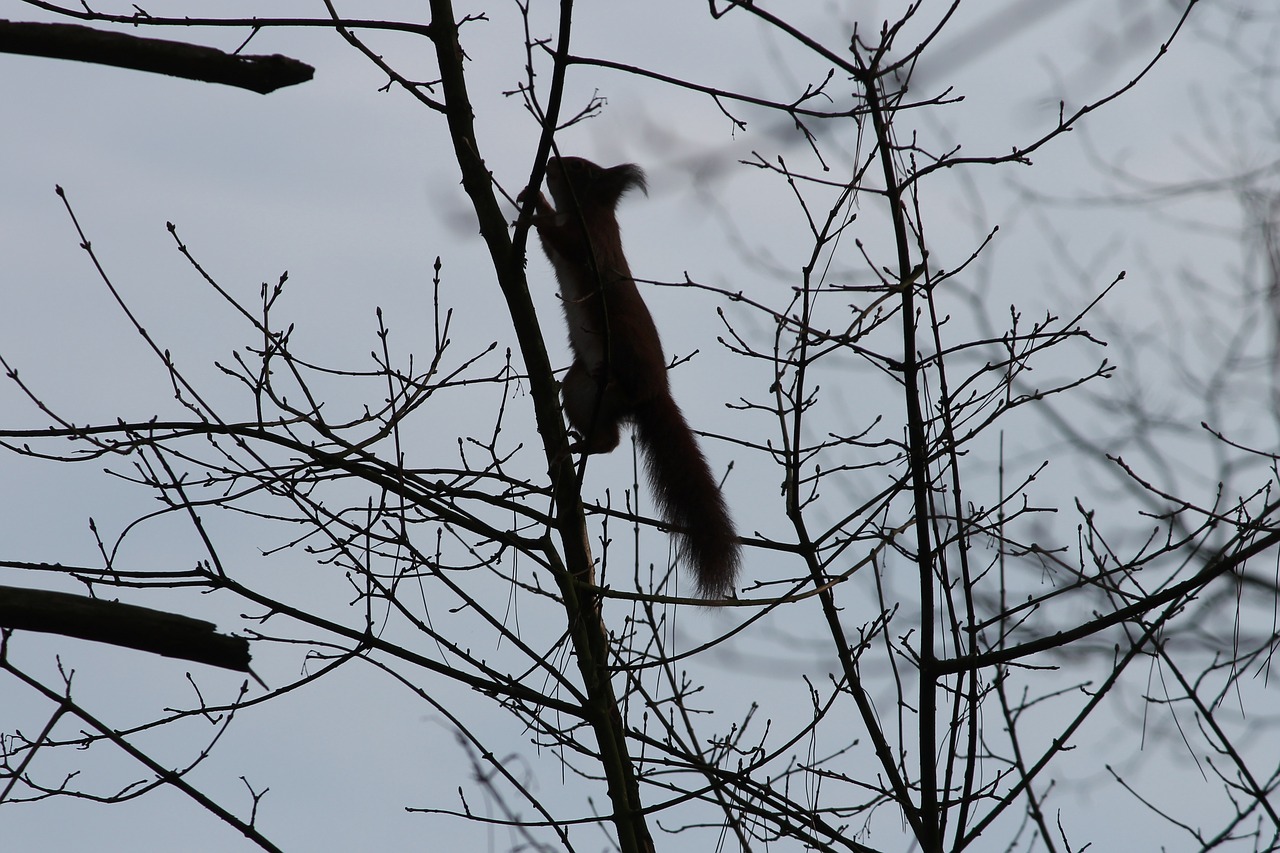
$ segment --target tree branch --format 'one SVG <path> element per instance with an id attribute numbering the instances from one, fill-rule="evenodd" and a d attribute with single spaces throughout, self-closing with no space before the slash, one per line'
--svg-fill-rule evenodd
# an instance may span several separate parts
<path id="1" fill-rule="evenodd" d="M 262 94 L 312 79 L 315 68 L 298 60 L 280 55 L 260 56 L 240 56 L 205 46 L 104 31 L 80 25 L 0 20 L 0 52 L 87 62 L 243 88 Z"/>
<path id="2" fill-rule="evenodd" d="M 217 634 L 215 624 L 189 617 L 115 601 L 107 601 L 68 593 L 1 586 L 0 591 L 0 627 L 58 634 L 120 646 L 243 672 L 251 672 L 248 638 Z"/>

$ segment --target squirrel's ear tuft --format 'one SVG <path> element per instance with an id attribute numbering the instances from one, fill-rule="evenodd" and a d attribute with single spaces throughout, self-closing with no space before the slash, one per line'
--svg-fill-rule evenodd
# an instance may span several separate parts
<path id="1" fill-rule="evenodd" d="M 647 179 L 643 170 L 635 164 L 621 164 L 608 170 L 617 187 L 617 193 L 619 197 L 630 189 L 637 188 L 648 195 Z"/>

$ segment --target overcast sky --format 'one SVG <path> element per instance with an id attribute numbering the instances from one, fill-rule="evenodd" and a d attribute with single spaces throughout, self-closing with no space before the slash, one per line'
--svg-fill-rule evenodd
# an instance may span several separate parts
<path id="1" fill-rule="evenodd" d="M 432 265 L 439 255 L 458 362 L 499 342 L 486 362 L 496 371 L 515 339 L 482 250 L 440 117 L 400 91 L 380 92 L 385 77 L 332 31 L 264 30 L 245 52 L 289 55 L 316 67 L 315 80 L 268 95 L 74 62 L 0 55 L 0 100 L 6 112 L 0 147 L 1 355 L 48 404 L 76 423 L 183 416 L 163 371 L 97 276 L 53 187 L 60 185 L 112 281 L 154 339 L 216 399 L 243 407 L 243 395 L 213 364 L 254 341 L 252 333 L 176 251 L 169 221 L 212 277 L 251 304 L 261 283 L 290 277 L 278 312 L 296 325 L 294 347 L 329 365 L 369 370 L 381 306 L 395 353 L 429 355 Z M 1266 101 L 1242 88 L 1229 44 L 1256 31 L 1224 29 L 1222 5 L 1206 1 L 1202 15 L 1140 87 L 1034 157 L 1036 167 L 980 167 L 937 179 L 929 189 L 931 251 L 945 269 L 957 266 L 997 224 L 997 244 L 964 284 L 1002 306 L 1071 313 L 1125 269 L 1130 282 L 1115 295 L 1114 312 L 1147 334 L 1164 320 L 1173 280 L 1190 268 L 1214 275 L 1241 263 L 1231 200 L 1208 196 L 1156 208 L 1033 203 L 1104 196 L 1132 188 L 1107 171 L 1120 164 L 1146 181 L 1190 181 L 1269 163 Z M 273 792 L 263 801 L 263 832 L 288 850 L 488 850 L 487 831 L 451 818 L 404 813 L 405 806 L 454 806 L 471 769 L 449 723 L 373 670 L 354 668 L 242 715 L 193 779 L 243 813 L 249 803 L 240 776 Z M 572 68 L 567 111 L 597 93 L 608 102 L 600 116 L 560 135 L 561 149 L 609 164 L 634 160 L 649 172 L 650 196 L 627 197 L 620 214 L 636 276 L 670 282 L 689 277 L 777 305 L 809 248 L 785 184 L 737 162 L 757 150 L 809 161 L 802 138 L 763 113 L 741 109 L 749 128 L 736 130 L 710 100 L 609 71 Z M 968 154 L 999 154 L 1052 128 L 1062 99 L 1070 109 L 1124 84 L 1152 58 L 1178 16 L 1167 2 L 966 3 L 918 70 L 913 93 L 965 98 L 910 125 L 933 152 L 959 143 Z M 743 14 L 710 21 L 704 3 L 580 2 L 574 51 L 785 100 L 826 72 Z M 0 559 L 99 561 L 87 519 L 113 536 L 156 504 L 144 491 L 101 473 L 103 462 L 73 468 L 0 455 Z M 116 806 L 61 799 L 0 810 L 0 844 L 15 850 L 226 851 L 254 848 L 171 789 Z M 699 356 L 672 376 L 678 400 L 699 429 L 729 434 L 735 416 L 724 404 L 763 394 L 773 374 L 719 348 L 718 306 L 762 345 L 772 331 L 756 317 L 710 294 L 656 287 L 645 289 L 670 357 Z M 20 634 L 12 655 L 53 680 L 56 654 L 77 672 L 76 689 L 104 719 L 123 727 L 193 701 L 186 665 L 92 644 Z M 497 180 L 514 194 L 529 171 L 538 129 L 515 96 L 524 60 L 515 3 L 504 3 L 464 30 L 481 145 Z M 773 698 L 743 673 L 830 672 L 824 647 L 770 648 L 778 635 L 751 638 L 692 669 L 743 702 Z M 1060 785 L 1090 808 L 1098 823 L 1071 827 L 1099 849 L 1156 849 L 1148 825 L 1130 842 L 1129 802 L 1089 798 L 1098 764 L 1067 764 Z M 742 529 L 784 535 L 775 504 L 777 474 L 746 464 L 734 472 L 732 507 Z M 800 20 L 836 51 L 846 47 L 853 14 L 868 33 L 900 3 L 806 4 Z M 322 578 L 295 556 L 270 562 L 269 586 L 303 588 L 315 607 L 342 615 L 350 594 L 342 576 Z M 127 541 L 120 558 L 142 568 L 190 564 L 198 557 L 189 532 L 160 526 Z M 535 251 L 528 264 L 540 318 L 557 367 L 569 361 L 549 267 Z M 288 537 L 264 525 L 226 520 L 214 524 L 228 554 L 250 561 Z M 0 684 L 0 731 L 39 729 L 49 707 L 11 682 Z M 508 714 L 474 701 L 475 725 L 532 767 L 538 756 Z M 380 34 L 369 41 L 410 76 L 432 77 L 429 45 L 413 36 Z M 237 614 L 194 596 L 121 594 L 127 601 L 218 618 L 225 631 L 243 629 Z M 105 791 L 146 774 L 100 745 L 79 784 Z M 261 676 L 275 686 L 297 677 L 305 666 L 299 649 L 254 654 Z M 0 420 L 7 426 L 44 426 L 49 420 L 6 383 L 0 386 Z M 174 762 L 212 729 L 195 725 L 146 742 Z M 245 31 L 159 30 L 139 33 L 235 49 Z M 345 12 L 367 18 L 425 16 L 425 4 L 356 3 Z M 1135 356 L 1124 379 L 1164 403 L 1163 375 Z M 532 773 L 541 792 L 585 810 L 547 760 Z M 587 487 L 597 496 L 631 469 L 623 454 L 598 464 Z M 196 671 L 204 695 L 228 699 L 242 679 L 231 673 Z M 869 202 L 862 238 L 885 264 L 893 255 Z M 525 409 L 505 422 L 534 451 L 525 464 L 537 471 L 539 441 Z M 841 167 L 856 158 L 858 139 L 833 134 L 820 140 Z M 146 7 L 151 14 L 234 14 L 224 3 Z M 0 19 L 49 20 L 50 16 L 15 0 L 0 0 Z M 279 2 L 272 14 L 322 17 L 322 3 Z M 458 424 L 491 425 L 493 407 L 457 410 Z M 536 35 L 552 34 L 555 10 L 534 1 Z M 851 245 L 836 271 L 870 282 Z M 1046 472 L 1044 489 L 1080 482 L 1071 470 Z M 746 582 L 769 577 L 770 559 L 748 559 Z M 715 633 L 688 614 L 679 630 L 690 639 Z M 0 583 L 26 585 L 57 582 L 10 571 Z M 1085 744 L 1105 744 L 1111 719 L 1083 735 Z M 678 836 L 664 838 L 662 850 L 702 849 Z M 732 448 L 712 444 L 709 454 L 722 471 Z M 787 637 L 809 638 L 802 626 L 781 626 Z M 499 830 L 492 849 L 515 843 Z M 1233 121 L 1246 131 L 1216 138 Z M 1137 767 L 1152 755 L 1117 757 Z M 427 443 L 439 425 L 418 425 Z M 432 684 L 446 698 L 459 688 Z"/>

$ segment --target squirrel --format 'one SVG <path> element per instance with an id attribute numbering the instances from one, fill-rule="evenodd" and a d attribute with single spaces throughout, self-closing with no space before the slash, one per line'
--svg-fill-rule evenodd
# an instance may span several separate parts
<path id="1" fill-rule="evenodd" d="M 580 157 L 550 158 L 546 168 L 546 184 L 555 202 L 554 208 L 540 192 L 535 202 L 533 224 L 558 280 L 574 360 L 562 382 L 563 405 L 570 424 L 580 439 L 573 448 L 587 454 L 609 453 L 619 445 L 621 424 L 633 423 L 644 457 L 647 476 L 656 504 L 678 538 L 679 554 L 692 566 L 698 592 L 704 598 L 724 597 L 732 591 L 740 564 L 740 548 L 725 501 L 710 468 L 670 391 L 665 358 L 656 326 L 638 290 L 623 252 L 616 207 L 623 194 L 636 187 L 647 194 L 645 173 L 633 163 L 604 168 Z"/>

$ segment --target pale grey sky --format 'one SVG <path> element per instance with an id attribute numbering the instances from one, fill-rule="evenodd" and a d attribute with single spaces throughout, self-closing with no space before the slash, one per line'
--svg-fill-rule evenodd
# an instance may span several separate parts
<path id="1" fill-rule="evenodd" d="M 430 355 L 432 261 L 443 257 L 443 298 L 453 309 L 454 364 L 499 343 L 484 362 L 495 373 L 515 341 L 459 184 L 442 118 L 397 90 L 381 94 L 382 74 L 331 31 L 264 30 L 246 52 L 287 54 L 316 66 L 314 81 L 268 95 L 96 66 L 0 54 L 0 100 L 7 112 L 0 147 L 1 354 L 47 402 L 76 423 L 182 416 L 163 371 L 97 279 L 53 186 L 61 185 L 114 283 L 150 333 L 212 397 L 243 413 L 244 395 L 212 365 L 255 341 L 252 332 L 179 256 L 166 221 L 223 287 L 252 305 L 260 283 L 290 274 L 277 314 L 296 324 L 294 346 L 328 365 L 370 370 L 380 305 L 396 352 Z M 929 183 L 927 223 L 935 264 L 954 269 L 997 224 L 997 244 L 958 286 L 984 292 L 998 329 L 1014 299 L 1031 315 L 1075 312 L 1093 295 L 1079 289 L 1081 270 L 1096 293 L 1124 269 L 1130 278 L 1109 303 L 1137 334 L 1156 334 L 1178 305 L 1162 303 L 1187 269 L 1214 277 L 1240 263 L 1230 201 L 1194 197 L 1180 206 L 1100 208 L 1031 202 L 1028 193 L 1059 199 L 1117 192 L 1098 156 L 1152 181 L 1189 181 L 1270 162 L 1266 103 L 1239 88 L 1241 70 L 1195 28 L 1139 88 L 1034 156 L 1035 168 L 973 166 Z M 243 815 L 250 800 L 240 777 L 271 790 L 261 805 L 261 829 L 285 850 L 507 850 L 515 836 L 445 817 L 406 813 L 405 807 L 459 808 L 458 785 L 478 812 L 490 812 L 449 722 L 378 671 L 357 662 L 306 689 L 242 713 L 192 781 Z M 595 92 L 608 100 L 602 115 L 560 135 L 561 150 L 609 163 L 635 160 L 648 171 L 651 195 L 627 198 L 619 212 L 636 276 L 663 281 L 693 280 L 744 293 L 778 309 L 810 247 L 786 184 L 737 162 L 759 149 L 813 165 L 799 136 L 749 108 L 738 133 L 707 98 L 585 66 L 571 69 L 568 110 Z M 1079 0 L 1052 16 L 1023 15 L 1031 0 L 965 4 L 921 66 L 914 95 L 924 100 L 948 88 L 964 101 L 908 122 L 928 150 L 998 155 L 1051 129 L 1062 97 L 1070 110 L 1124 83 L 1152 58 L 1177 16 L 1168 3 Z M 826 72 L 743 14 L 712 22 L 703 3 L 581 2 L 573 50 L 780 99 Z M 0 559 L 94 561 L 89 516 L 110 536 L 157 505 L 148 493 L 101 473 L 103 461 L 70 468 L 0 454 Z M 235 851 L 255 848 L 172 789 L 108 807 L 67 798 L 0 808 L 0 836 L 17 851 Z M 764 347 L 772 331 L 760 318 L 708 293 L 652 287 L 645 290 L 670 357 L 699 356 L 672 376 L 677 398 L 698 429 L 733 434 L 737 415 L 724 404 L 765 395 L 772 373 L 725 353 L 717 307 Z M 67 639 L 18 634 L 10 654 L 53 680 L 56 655 L 76 673 L 76 694 L 120 729 L 193 702 L 188 670 L 212 702 L 232 698 L 241 677 Z M 811 608 L 688 665 L 731 719 L 756 700 L 764 718 L 808 713 L 800 671 L 823 683 L 834 666 L 811 640 Z M 464 32 L 481 143 L 493 174 L 514 194 L 529 171 L 538 129 L 514 96 L 524 60 L 515 3 L 493 5 Z M 1120 796 L 1096 759 L 1121 727 L 1142 725 L 1137 703 L 1088 727 L 1058 775 L 1072 841 L 1102 850 L 1171 848 L 1186 842 Z M 423 685 L 477 729 L 567 815 L 607 808 L 603 790 L 566 777 L 509 715 L 449 683 Z M 259 554 L 291 536 L 264 523 L 226 517 L 212 523 L 226 556 L 261 566 L 261 583 L 343 620 L 352 593 L 341 573 L 308 564 L 300 551 L 266 560 Z M 736 458 L 729 494 L 741 530 L 787 537 L 773 469 L 708 443 L 717 471 Z M 1199 808 L 1201 773 L 1182 755 L 1117 752 L 1114 764 L 1145 779 L 1192 780 L 1159 787 L 1161 805 L 1179 814 Z M 189 528 L 164 520 L 127 538 L 119 559 L 143 569 L 190 564 L 201 556 Z M 842 51 L 854 16 L 868 33 L 899 3 L 807 5 L 795 22 Z M 103 745 L 57 758 L 87 788 L 106 792 L 147 774 Z M 544 333 L 557 367 L 569 361 L 549 267 L 535 250 L 528 265 Z M 497 399 L 478 392 L 444 422 L 415 423 L 421 447 L 491 425 Z M 195 596 L 134 592 L 126 600 L 217 619 L 225 631 L 245 630 L 244 608 Z M 11 682 L 0 681 L 0 731 L 39 729 L 49 708 Z M 255 668 L 274 687 L 315 669 L 299 648 L 255 644 Z M 538 476 L 538 441 L 525 398 L 512 401 L 503 441 L 527 446 L 512 468 Z M 405 35 L 368 36 L 398 69 L 432 76 L 426 43 Z M 214 727 L 190 721 L 182 731 L 138 736 L 163 759 L 180 765 Z M 893 262 L 876 199 L 861 199 L 855 232 L 880 264 Z M 631 484 L 629 453 L 594 461 L 586 489 L 599 499 Z M 1168 408 L 1159 358 L 1122 364 L 1129 382 Z M 0 383 L 0 421 L 11 428 L 48 422 L 7 383 Z M 728 623 L 690 611 L 680 614 L 676 642 L 689 648 Z M 821 142 L 843 180 L 859 141 L 846 124 Z M 144 33 L 234 49 L 244 31 L 161 30 Z M 844 402 L 853 412 L 896 411 L 874 378 Z M 1097 485 L 1069 464 L 1044 473 L 1043 493 Z M 1055 440 L 1029 416 L 1009 446 L 1033 455 Z M 535 647 L 553 643 L 556 623 L 533 606 L 520 619 Z M 499 656 L 479 624 L 446 615 L 462 644 Z M 360 3 L 361 18 L 425 16 L 425 4 Z M 870 283 L 851 242 L 832 265 L 835 279 Z M 0 0 L 0 19 L 43 20 L 50 16 L 15 0 Z M 748 555 L 746 583 L 775 577 L 774 557 Z M 323 17 L 322 3 L 273 3 L 271 14 Z M 707 836 L 663 836 L 660 850 L 704 850 Z M 182 3 L 151 14 L 232 13 L 224 4 Z M 1222 4 L 1205 1 L 1196 25 L 1221 33 Z M 555 8 L 535 1 L 537 35 L 552 34 Z M 1212 136 L 1235 120 L 1251 130 L 1223 145 Z M 30 585 L 51 580 L 0 570 L 0 583 Z M 375 387 L 332 402 L 354 408 L 380 393 Z M 606 848 L 604 838 L 583 834 L 580 851 Z M 880 485 L 854 483 L 850 502 Z M 959 300 L 956 324 L 974 324 Z M 883 833 L 866 842 L 897 849 Z"/>

